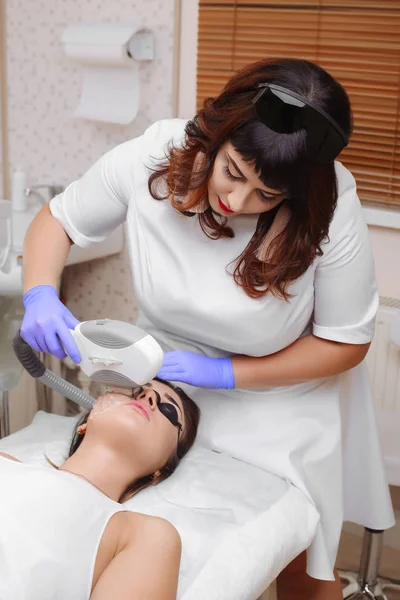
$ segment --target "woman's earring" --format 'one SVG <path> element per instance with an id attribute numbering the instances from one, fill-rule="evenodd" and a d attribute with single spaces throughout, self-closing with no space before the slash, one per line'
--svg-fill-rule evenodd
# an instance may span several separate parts
<path id="1" fill-rule="evenodd" d="M 84 435 L 86 432 L 87 428 L 87 424 L 85 423 L 77 427 L 77 431 L 76 429 L 78 435 Z"/>
<path id="2" fill-rule="evenodd" d="M 290 210 L 284 203 L 279 209 L 268 231 L 260 245 L 256 253 L 256 258 L 262 262 L 267 262 L 270 257 L 270 247 L 272 242 L 285 228 L 290 218 Z"/>
<path id="3" fill-rule="evenodd" d="M 158 479 L 161 474 L 160 470 L 157 470 L 156 472 L 152 474 L 151 479 L 152 482 L 154 482 Z"/>

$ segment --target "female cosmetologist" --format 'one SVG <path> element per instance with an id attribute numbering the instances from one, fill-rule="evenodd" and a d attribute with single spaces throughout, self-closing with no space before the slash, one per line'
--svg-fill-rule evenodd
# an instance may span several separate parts
<path id="1" fill-rule="evenodd" d="M 383 530 L 394 523 L 380 455 L 363 359 L 371 342 L 378 300 L 370 245 L 353 175 L 335 159 L 348 142 L 351 131 L 351 109 L 345 89 L 320 67 L 304 60 L 288 59 L 254 63 L 235 74 L 218 97 L 208 99 L 193 120 L 170 119 L 155 123 L 141 136 L 115 147 L 38 214 L 26 237 L 23 336 L 34 348 L 63 357 L 60 339 L 74 360 L 80 357 L 68 330 L 78 322 L 58 299 L 55 288 L 72 243 L 85 247 L 102 240 L 118 225 L 126 220 L 135 291 L 141 310 L 138 324 L 156 338 L 167 353 L 159 377 L 196 386 L 189 391 L 203 413 L 199 436 L 207 445 L 291 480 L 313 500 L 322 517 L 310 549 L 287 566 L 278 578 L 278 599 L 339 600 L 342 596 L 334 566 L 343 517 Z M 340 407 L 340 386 L 347 385 Z M 357 463 L 357 478 L 348 472 Z M 341 416 L 347 417 L 342 431 Z"/>

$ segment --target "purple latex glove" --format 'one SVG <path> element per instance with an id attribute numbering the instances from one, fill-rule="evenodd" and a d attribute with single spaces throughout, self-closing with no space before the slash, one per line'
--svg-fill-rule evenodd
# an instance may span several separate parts
<path id="1" fill-rule="evenodd" d="M 49 353 L 60 359 L 67 357 L 62 345 L 75 363 L 79 363 L 81 359 L 80 353 L 69 329 L 74 329 L 79 322 L 61 301 L 55 288 L 49 285 L 40 285 L 30 289 L 23 297 L 23 302 L 25 309 L 25 313 L 21 328 L 21 336 L 31 347 L 39 352 Z"/>
<path id="2" fill-rule="evenodd" d="M 214 389 L 233 389 L 235 385 L 234 373 L 232 361 L 229 357 L 225 358 L 213 358 L 186 351 L 173 351 L 165 354 L 163 365 L 158 374 L 159 378 L 170 381 L 186 383 L 198 387 Z"/>

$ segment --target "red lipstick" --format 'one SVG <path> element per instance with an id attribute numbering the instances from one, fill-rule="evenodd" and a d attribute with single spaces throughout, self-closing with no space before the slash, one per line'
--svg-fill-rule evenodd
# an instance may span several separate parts
<path id="1" fill-rule="evenodd" d="M 218 203 L 221 209 L 225 212 L 229 214 L 231 214 L 235 211 L 230 210 L 222 201 L 218 195 L 217 197 L 218 199 Z"/>
<path id="2" fill-rule="evenodd" d="M 148 420 L 150 420 L 150 417 L 148 409 L 145 405 L 144 403 L 137 401 L 131 401 L 126 404 L 130 406 L 131 406 L 143 414 L 147 419 Z"/>

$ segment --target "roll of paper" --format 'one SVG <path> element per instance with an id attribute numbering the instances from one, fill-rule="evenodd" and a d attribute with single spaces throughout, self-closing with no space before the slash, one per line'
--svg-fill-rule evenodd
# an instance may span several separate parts
<path id="1" fill-rule="evenodd" d="M 136 117 L 139 106 L 139 64 L 128 54 L 129 42 L 138 30 L 129 26 L 108 24 L 92 25 L 82 24 L 66 28 L 62 36 L 65 53 L 69 58 L 82 65 L 82 84 L 81 93 L 78 105 L 74 113 L 75 117 L 119 124 L 128 124 Z"/>
<path id="2" fill-rule="evenodd" d="M 93 66 L 84 68 L 80 100 L 74 113 L 75 117 L 119 124 L 128 124 L 136 117 L 139 105 L 139 76 L 138 65 L 133 63 L 131 68 Z"/>

